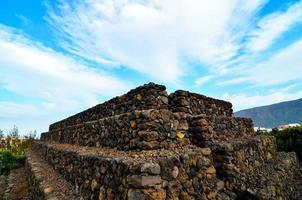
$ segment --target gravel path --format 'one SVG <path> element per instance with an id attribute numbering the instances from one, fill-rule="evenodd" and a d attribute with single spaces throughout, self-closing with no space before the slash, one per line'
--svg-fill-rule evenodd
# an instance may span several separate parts
<path id="1" fill-rule="evenodd" d="M 2 176 L 1 175 L 0 182 L 0 187 L 3 189 L 0 189 L 0 199 L 3 200 L 29 200 L 28 187 L 27 176 L 26 172 L 25 167 L 19 167 L 21 168 L 14 169 L 8 174 L 10 175 Z"/>

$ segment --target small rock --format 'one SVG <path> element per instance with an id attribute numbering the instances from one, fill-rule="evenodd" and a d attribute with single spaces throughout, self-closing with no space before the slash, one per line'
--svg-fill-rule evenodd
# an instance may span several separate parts
<path id="1" fill-rule="evenodd" d="M 203 118 L 198 120 L 198 125 L 203 126 L 208 126 L 209 124 L 207 120 Z"/>
<path id="2" fill-rule="evenodd" d="M 235 166 L 233 163 L 229 163 L 231 164 L 223 164 L 223 166 L 224 168 L 229 170 L 233 170 Z"/>
<path id="3" fill-rule="evenodd" d="M 207 175 L 208 174 L 216 174 L 216 169 L 212 166 L 210 167 L 206 170 Z"/>
<path id="4" fill-rule="evenodd" d="M 215 198 L 217 194 L 216 192 L 212 192 L 212 191 L 208 193 L 207 196 L 208 199 L 215 199 Z"/>
<path id="5" fill-rule="evenodd" d="M 159 147 L 159 142 L 157 141 L 150 141 L 148 142 L 146 141 L 142 141 L 138 143 L 138 146 L 142 149 L 147 150 L 151 150 L 158 149 Z"/>
<path id="6" fill-rule="evenodd" d="M 202 154 L 206 156 L 211 155 L 211 149 L 209 148 L 202 148 L 201 151 Z"/>
<path id="7" fill-rule="evenodd" d="M 224 183 L 223 181 L 218 181 L 216 184 L 218 190 L 220 190 L 224 189 L 225 184 Z"/>
<path id="8" fill-rule="evenodd" d="M 136 121 L 135 120 L 131 120 L 130 123 L 131 128 L 135 128 L 136 126 Z"/>
<path id="9" fill-rule="evenodd" d="M 44 193 L 48 194 L 52 192 L 53 191 L 52 187 L 47 187 L 44 189 Z"/>
<path id="10" fill-rule="evenodd" d="M 96 188 L 98 184 L 96 180 L 94 179 L 93 178 L 91 185 L 91 189 L 94 191 Z"/>
<path id="11" fill-rule="evenodd" d="M 144 200 L 151 199 L 162 200 L 166 199 L 166 193 L 164 189 L 130 189 L 128 190 L 127 199 L 130 200 Z"/>
<path id="12" fill-rule="evenodd" d="M 189 125 L 187 121 L 182 120 L 182 121 L 179 122 L 178 127 L 179 130 L 188 130 L 189 129 Z"/>
<path id="13" fill-rule="evenodd" d="M 137 94 L 136 97 L 137 100 L 141 101 L 142 100 L 142 96 L 139 94 Z"/>
<path id="14" fill-rule="evenodd" d="M 143 172 L 151 174 L 156 175 L 160 174 L 160 168 L 159 164 L 148 163 L 144 163 L 141 167 L 141 172 Z"/>
<path id="15" fill-rule="evenodd" d="M 272 160 L 272 154 L 269 152 L 267 152 L 266 159 L 268 160 Z"/>
<path id="16" fill-rule="evenodd" d="M 168 159 L 161 159 L 160 161 L 161 171 L 161 175 L 163 178 L 163 179 L 167 180 L 171 180 L 175 179 L 178 175 L 179 174 L 179 170 L 177 166 L 176 167 L 172 160 Z"/>
<path id="17" fill-rule="evenodd" d="M 138 188 L 145 187 L 154 187 L 161 184 L 162 182 L 162 180 L 160 176 L 148 176 L 132 175 L 133 176 L 128 176 L 127 179 L 128 183 L 133 186 Z"/>
<path id="18" fill-rule="evenodd" d="M 189 104 L 189 102 L 188 101 L 184 99 L 180 99 L 179 102 L 180 105 L 183 106 L 188 106 Z"/>
<path id="19" fill-rule="evenodd" d="M 183 131 L 176 131 L 176 136 L 181 139 L 185 137 L 185 132 Z"/>
<path id="20" fill-rule="evenodd" d="M 164 96 L 163 97 L 162 95 L 161 100 L 163 103 L 164 104 L 168 104 L 168 98 Z"/>
<path id="21" fill-rule="evenodd" d="M 177 166 L 174 166 L 171 174 L 173 178 L 176 178 L 178 176 L 179 172 L 179 170 Z"/>
<path id="22" fill-rule="evenodd" d="M 158 139 L 158 133 L 155 131 L 139 131 L 138 134 L 142 139 L 149 142 L 149 141 L 153 141 Z"/>

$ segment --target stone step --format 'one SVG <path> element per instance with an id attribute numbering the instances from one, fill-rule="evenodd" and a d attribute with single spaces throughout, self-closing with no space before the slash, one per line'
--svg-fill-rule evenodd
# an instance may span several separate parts
<path id="1" fill-rule="evenodd" d="M 218 175 L 221 179 L 226 180 L 226 184 L 229 190 L 236 186 L 236 181 L 240 177 L 245 177 L 251 174 L 256 169 L 268 162 L 272 160 L 276 154 L 276 144 L 275 137 L 271 136 L 257 136 L 252 138 L 240 139 L 234 139 L 234 140 L 217 143 L 210 146 L 212 150 L 214 160 Z"/>
<path id="2" fill-rule="evenodd" d="M 136 88 L 121 96 L 119 96 L 74 115 L 50 125 L 48 130 L 53 131 L 59 129 L 63 129 L 68 126 L 72 126 L 90 121 L 98 120 L 110 116 L 118 115 L 136 110 L 161 109 L 168 109 L 172 112 L 184 112 L 193 115 L 197 115 L 201 114 L 218 116 L 221 115 L 230 117 L 233 115 L 232 104 L 228 102 L 185 91 L 179 90 L 173 93 L 168 96 L 165 86 L 152 83 L 150 83 Z"/>
<path id="3" fill-rule="evenodd" d="M 165 109 L 150 109 L 148 110 L 137 110 L 118 115 L 106 117 L 98 120 L 86 122 L 72 126 L 68 126 L 63 129 L 57 129 L 41 134 L 41 140 L 50 142 L 76 144 L 83 146 L 93 146 L 98 147 L 105 146 L 114 148 L 115 147 L 121 150 L 146 150 L 163 148 L 167 148 L 191 144 L 195 144 L 202 147 L 214 143 L 240 137 L 247 138 L 255 135 L 251 119 L 220 116 L 207 117 L 203 115 L 193 116 L 183 112 L 173 113 L 169 110 Z"/>
<path id="4" fill-rule="evenodd" d="M 232 140 L 239 138 L 249 138 L 255 136 L 252 120 L 248 118 L 229 117 L 221 116 L 208 116 L 201 115 L 197 116 L 193 116 L 191 120 L 190 118 L 189 125 L 189 131 L 191 135 L 193 143 L 199 146 L 209 146 L 209 145 L 225 141 Z"/>
<path id="5" fill-rule="evenodd" d="M 105 102 L 97 105 L 84 111 L 50 125 L 49 130 L 63 129 L 67 126 L 71 126 L 89 121 L 97 120 L 105 117 L 117 115 L 121 114 L 135 110 L 154 109 L 162 109 L 168 107 L 168 95 L 165 90 L 165 86 L 152 83 L 149 83 L 131 90 L 127 93 L 121 96 L 116 97 Z"/>
<path id="6" fill-rule="evenodd" d="M 295 184 L 299 184 L 295 181 L 295 177 L 299 170 L 299 164 L 295 153 L 293 152 L 288 153 L 282 152 L 278 152 L 275 158 L 272 162 L 269 162 L 254 171 L 246 180 L 241 182 L 240 184 L 242 188 L 240 192 L 241 194 L 241 199 L 254 200 L 254 199 L 265 200 L 267 199 L 272 200 L 281 200 L 285 199 L 292 200 L 294 199 L 296 195 L 292 193 L 300 192 L 295 190 Z"/>
<path id="7" fill-rule="evenodd" d="M 28 173 L 29 179 L 29 190 L 31 199 L 38 200 L 82 200 L 83 198 L 73 189 L 71 184 L 69 183 L 56 172 L 53 170 L 51 166 L 47 164 L 44 160 L 42 160 L 40 156 L 34 152 L 29 149 L 26 153 L 26 169 Z"/>
<path id="8" fill-rule="evenodd" d="M 151 199 L 218 199 L 224 184 L 216 178 L 216 171 L 213 165 L 211 157 L 211 150 L 208 148 L 200 148 L 193 146 L 188 146 L 167 150 L 163 149 L 159 150 L 138 151 L 118 151 L 114 149 L 106 148 L 101 148 L 85 147 L 67 144 L 49 144 L 40 142 L 33 145 L 33 149 L 37 152 L 41 153 L 42 156 L 51 166 L 76 187 L 85 199 Z"/>
<path id="9" fill-rule="evenodd" d="M 169 103 L 170 109 L 174 112 L 184 112 L 188 114 L 195 115 L 204 114 L 202 115 L 217 116 L 229 116 L 229 117 L 233 116 L 232 104 L 229 102 L 221 100 L 216 99 L 202 95 L 182 90 L 178 90 L 173 93 L 169 95 Z"/>
<path id="10" fill-rule="evenodd" d="M 59 130 L 55 130 L 44 133 L 41 134 L 41 140 L 50 142 L 61 143 L 75 144 L 83 146 L 101 147 L 102 146 L 115 148 L 116 147 L 120 150 L 146 150 L 164 148 L 170 148 L 174 146 L 179 146 L 189 144 L 189 139 L 187 138 L 178 139 L 176 134 L 178 128 L 183 128 L 182 123 L 173 118 L 174 116 L 172 112 L 166 109 L 150 109 L 148 110 L 134 111 L 118 115 L 108 117 L 97 120 L 84 123 L 73 126 L 69 126 Z"/>

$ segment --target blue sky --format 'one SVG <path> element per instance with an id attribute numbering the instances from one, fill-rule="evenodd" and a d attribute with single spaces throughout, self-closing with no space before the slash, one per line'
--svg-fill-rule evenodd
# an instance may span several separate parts
<path id="1" fill-rule="evenodd" d="M 222 1 L 210 0 L 77 0 L 73 1 L 61 0 L 44 1 L 32 0 L 3 0 L 0 7 L 0 129 L 8 131 L 15 123 L 23 134 L 32 130 L 47 131 L 49 124 L 127 91 L 132 88 L 151 81 L 166 85 L 169 92 L 179 89 L 184 89 L 214 97 L 231 101 L 235 110 L 270 104 L 283 101 L 302 98 L 302 0 L 285 1 L 277 0 L 226 0 Z"/>

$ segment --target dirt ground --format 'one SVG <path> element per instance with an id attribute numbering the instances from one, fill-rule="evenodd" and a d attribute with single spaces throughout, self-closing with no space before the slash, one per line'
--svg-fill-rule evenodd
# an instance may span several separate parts
<path id="1" fill-rule="evenodd" d="M 8 175 L 4 175 L 0 176 L 0 200 L 29 200 L 28 185 L 26 172 L 25 167 L 19 167 L 21 168 L 13 169 Z"/>

